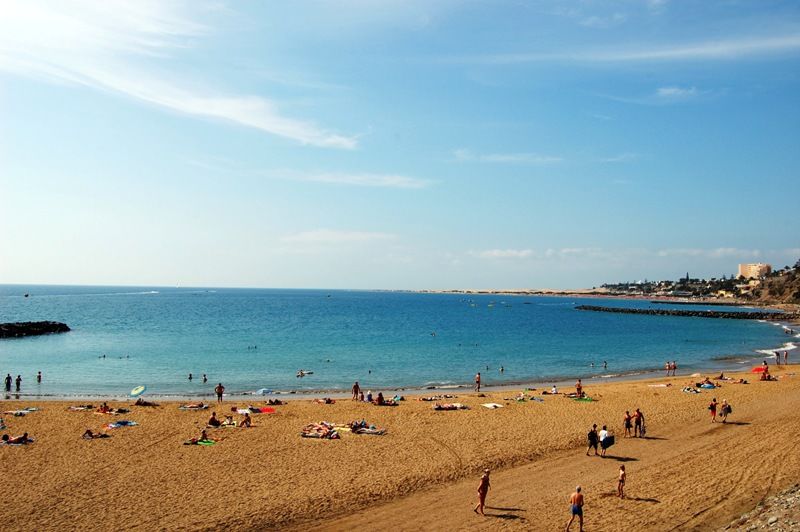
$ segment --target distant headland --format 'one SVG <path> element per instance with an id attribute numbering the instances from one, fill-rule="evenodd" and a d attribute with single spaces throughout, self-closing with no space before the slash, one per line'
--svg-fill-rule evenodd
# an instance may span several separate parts
<path id="1" fill-rule="evenodd" d="M 64 323 L 51 321 L 40 321 L 38 322 L 24 322 L 6 323 L 0 324 L 0 339 L 5 338 L 14 338 L 68 332 L 72 329 Z"/>

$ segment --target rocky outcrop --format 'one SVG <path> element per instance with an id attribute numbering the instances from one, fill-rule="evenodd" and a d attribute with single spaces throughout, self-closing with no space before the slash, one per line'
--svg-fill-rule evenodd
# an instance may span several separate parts
<path id="1" fill-rule="evenodd" d="M 15 338 L 29 336 L 34 336 L 47 334 L 67 332 L 71 330 L 65 323 L 50 321 L 42 321 L 38 322 L 21 322 L 0 324 L 0 338 Z"/>
<path id="2" fill-rule="evenodd" d="M 800 530 L 800 483 L 774 496 L 765 499 L 758 504 L 754 510 L 743 515 L 738 519 L 720 530 L 748 531 L 761 530 L 768 530 L 778 532 Z"/>
<path id="3" fill-rule="evenodd" d="M 773 312 L 751 311 L 726 311 L 704 310 L 662 309 L 638 308 L 611 307 L 588 305 L 580 305 L 575 307 L 578 310 L 619 313 L 670 316 L 700 317 L 709 318 L 746 319 L 778 320 L 783 321 L 800 318 L 800 314 Z"/>

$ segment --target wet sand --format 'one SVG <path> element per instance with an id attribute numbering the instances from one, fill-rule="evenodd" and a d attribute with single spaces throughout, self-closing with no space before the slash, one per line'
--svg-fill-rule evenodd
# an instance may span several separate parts
<path id="1" fill-rule="evenodd" d="M 67 410 L 68 402 L 2 401 L 2 410 L 37 405 L 41 410 L 22 417 L 2 415 L 12 436 L 27 431 L 37 442 L 27 446 L 0 446 L 5 481 L 0 486 L 3 520 L 8 526 L 48 530 L 60 528 L 123 529 L 311 528 L 341 530 L 357 527 L 440 530 L 495 528 L 553 530 L 563 526 L 568 518 L 567 497 L 576 484 L 582 484 L 586 497 L 586 527 L 592 530 L 647 529 L 707 529 L 727 524 L 765 497 L 791 485 L 800 475 L 795 429 L 800 421 L 800 377 L 792 374 L 799 366 L 772 370 L 781 380 L 740 385 L 723 383 L 723 388 L 690 395 L 680 390 L 690 376 L 586 386 L 595 402 L 578 402 L 559 396 L 543 396 L 544 402 L 503 400 L 516 394 L 510 391 L 492 392 L 482 399 L 473 393 L 455 392 L 471 410 L 439 412 L 410 395 L 399 407 L 380 407 L 341 399 L 331 406 L 300 399 L 276 408 L 277 413 L 254 415 L 255 428 L 209 430 L 218 443 L 208 447 L 182 445 L 183 441 L 198 434 L 211 412 L 178 411 L 177 403 L 162 403 L 157 409 L 113 403 L 133 410 L 119 417 Z M 340 423 L 362 418 L 389 431 L 383 436 L 344 434 L 340 440 L 303 439 L 298 435 L 304 424 L 323 420 Z M 618 438 L 605 459 L 585 456 L 585 435 L 591 423 L 608 424 Z M 622 439 L 622 414 L 639 406 L 646 415 L 648 433 L 645 439 Z M 473 514 L 478 477 L 485 466 L 493 470 L 486 518 Z M 727 425 L 711 423 L 706 407 L 712 396 L 729 399 L 735 409 Z M 112 438 L 88 441 L 80 438 L 86 427 L 95 430 L 115 419 L 136 420 L 140 425 L 108 431 Z M 620 462 L 628 468 L 627 500 L 613 497 Z M 219 414 L 228 412 L 235 403 L 211 406 Z M 506 407 L 493 411 L 479 406 L 489 401 Z M 650 386 L 670 382 L 672 387 Z"/>

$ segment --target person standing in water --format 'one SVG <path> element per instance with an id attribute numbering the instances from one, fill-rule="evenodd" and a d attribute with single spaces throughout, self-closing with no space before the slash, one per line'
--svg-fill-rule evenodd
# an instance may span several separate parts
<path id="1" fill-rule="evenodd" d="M 207 380 L 207 375 L 205 374 L 203 374 L 203 383 L 207 383 L 208 379 Z"/>
<path id="2" fill-rule="evenodd" d="M 223 393 L 225 389 L 221 382 L 215 387 L 215 392 L 217 396 L 217 402 L 222 404 L 223 400 Z"/>
<path id="3" fill-rule="evenodd" d="M 41 371 L 38 371 L 37 376 L 37 383 L 40 384 L 41 384 L 42 380 L 42 375 Z"/>
<path id="4" fill-rule="evenodd" d="M 15 382 L 16 388 L 15 387 L 16 392 L 19 392 L 21 387 L 21 384 L 22 380 L 21 375 L 17 375 Z"/>
<path id="5" fill-rule="evenodd" d="M 489 479 L 490 469 L 485 469 L 480 481 L 478 488 L 478 494 L 479 500 L 477 505 L 475 506 L 474 511 L 476 513 L 480 513 L 481 515 L 485 515 L 484 511 L 485 501 L 488 491 L 490 487 L 490 477 Z"/>

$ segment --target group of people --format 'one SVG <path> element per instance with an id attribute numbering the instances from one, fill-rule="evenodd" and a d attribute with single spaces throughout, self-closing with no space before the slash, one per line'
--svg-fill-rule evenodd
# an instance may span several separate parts
<path id="1" fill-rule="evenodd" d="M 202 374 L 202 381 L 204 384 L 207 383 L 208 379 L 206 373 Z M 194 377 L 192 373 L 189 373 L 188 375 L 188 379 L 190 382 L 193 381 Z"/>
<path id="2" fill-rule="evenodd" d="M 637 407 L 632 415 L 629 411 L 626 411 L 623 422 L 624 424 L 624 437 L 644 437 L 645 431 L 644 415 Z M 633 429 L 633 434 L 631 434 L 631 429 Z"/>
<path id="3" fill-rule="evenodd" d="M 614 436 L 608 430 L 606 425 L 603 425 L 600 431 L 597 430 L 597 424 L 593 424 L 587 435 L 588 447 L 585 455 L 590 456 L 590 450 L 594 449 L 594 455 L 604 457 L 606 456 L 606 450 L 614 444 Z M 600 447 L 600 451 L 598 454 L 598 445 Z"/>
<path id="4" fill-rule="evenodd" d="M 721 404 L 717 403 L 716 398 L 712 398 L 712 400 L 708 407 L 711 417 L 712 423 L 717 423 L 717 415 L 718 411 L 722 423 L 726 423 L 728 414 L 732 413 L 732 408 L 727 399 L 723 399 Z"/>
<path id="5" fill-rule="evenodd" d="M 232 415 L 227 415 L 224 421 L 220 421 L 216 416 L 216 412 L 212 412 L 211 416 L 207 422 L 207 428 L 219 428 L 228 426 L 244 428 L 248 428 L 252 427 L 252 419 L 249 413 L 245 412 L 242 419 L 238 423 L 234 420 Z"/>
<path id="6" fill-rule="evenodd" d="M 5 392 L 11 392 L 12 386 L 12 382 L 15 386 L 15 392 L 21 392 L 22 377 L 18 374 L 14 380 L 9 372 L 4 380 L 5 388 Z M 42 374 L 40 370 L 37 374 L 36 379 L 38 384 L 41 384 L 42 380 Z"/>
<path id="7" fill-rule="evenodd" d="M 666 371 L 666 376 L 669 377 L 670 375 L 675 376 L 676 376 L 677 365 L 677 361 L 666 361 L 664 367 Z"/>

